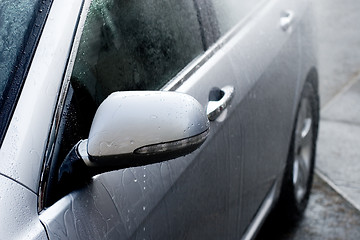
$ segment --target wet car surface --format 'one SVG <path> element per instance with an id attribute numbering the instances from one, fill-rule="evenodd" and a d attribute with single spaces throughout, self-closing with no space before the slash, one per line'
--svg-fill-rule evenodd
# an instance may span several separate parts
<path id="1" fill-rule="evenodd" d="M 0 235 L 5 238 L 52 239 L 225 239 L 252 238 L 274 205 L 278 204 L 287 217 L 300 217 L 307 205 L 313 176 L 319 115 L 318 80 L 313 32 L 311 4 L 309 0 L 209 1 L 188 0 L 184 1 L 167 0 L 139 1 L 85 0 L 38 1 L 28 20 L 17 26 L 23 28 L 24 44 L 13 49 L 11 42 L 4 41 L 4 49 L 12 49 L 16 54 L 10 75 L 2 78 L 1 101 L 1 114 L 0 184 L 3 194 L 0 200 Z M 9 21 L 25 6 L 12 3 Z M 28 35 L 34 41 L 26 42 Z"/>
<path id="2" fill-rule="evenodd" d="M 288 229 L 280 224 L 282 219 L 271 218 L 279 224 L 271 224 L 270 220 L 266 223 L 264 228 L 260 232 L 258 239 L 360 239 L 360 213 L 359 208 L 360 204 L 359 191 L 359 158 L 360 154 L 359 143 L 359 123 L 359 109 L 358 105 L 360 93 L 359 89 L 360 77 L 359 73 L 360 59 L 360 33 L 358 29 L 360 3 L 358 1 L 350 0 L 341 2 L 334 0 L 320 0 L 315 2 L 315 20 L 317 27 L 320 85 L 320 93 L 322 109 L 317 158 L 317 169 L 321 176 L 314 179 L 314 186 L 304 218 L 298 225 Z"/>

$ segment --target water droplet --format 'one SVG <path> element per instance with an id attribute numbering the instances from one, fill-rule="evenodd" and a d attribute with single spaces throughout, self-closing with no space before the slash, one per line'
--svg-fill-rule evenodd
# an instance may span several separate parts
<path id="1" fill-rule="evenodd" d="M 134 179 L 135 184 L 137 181 L 137 179 Z"/>
<path id="2" fill-rule="evenodd" d="M 143 211 L 147 210 L 146 209 L 146 206 L 143 206 Z"/>
<path id="3" fill-rule="evenodd" d="M 132 146 L 134 144 L 134 140 L 131 140 L 130 143 Z"/>

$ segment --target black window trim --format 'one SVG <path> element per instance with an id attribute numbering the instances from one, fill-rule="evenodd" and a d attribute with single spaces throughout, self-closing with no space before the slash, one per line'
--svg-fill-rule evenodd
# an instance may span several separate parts
<path id="1" fill-rule="evenodd" d="M 212 2 L 213 1 L 203 0 L 193 0 L 194 5 L 197 13 L 197 16 L 200 27 L 200 31 L 203 44 L 204 51 L 205 51 L 220 38 L 220 31 Z"/>

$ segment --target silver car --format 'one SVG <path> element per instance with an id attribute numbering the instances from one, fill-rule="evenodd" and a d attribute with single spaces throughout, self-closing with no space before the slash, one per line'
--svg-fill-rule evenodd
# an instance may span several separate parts
<path id="1" fill-rule="evenodd" d="M 282 218 L 297 221 L 306 207 L 310 192 L 314 166 L 319 113 L 318 84 L 310 4 L 308 0 L 207 0 L 144 0 L 140 1 L 110 0 L 38 0 L 11 1 L 5 0 L 0 3 L 0 239 L 250 239 L 255 237 L 265 218 L 274 208 Z"/>

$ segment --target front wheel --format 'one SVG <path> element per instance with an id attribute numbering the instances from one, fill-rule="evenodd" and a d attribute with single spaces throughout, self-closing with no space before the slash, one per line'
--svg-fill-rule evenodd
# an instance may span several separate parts
<path id="1" fill-rule="evenodd" d="M 316 144 L 318 130 L 319 114 L 319 100 L 318 95 L 314 88 L 310 82 L 306 82 L 303 89 L 300 101 L 298 105 L 291 141 L 286 167 L 279 200 L 277 207 L 278 212 L 293 223 L 301 217 L 307 205 L 310 193 L 313 178 L 315 162 Z"/>

